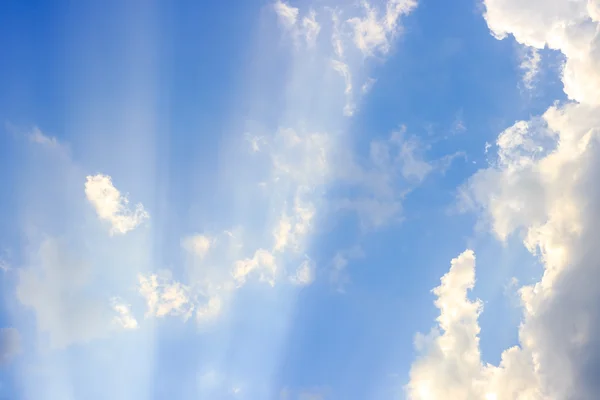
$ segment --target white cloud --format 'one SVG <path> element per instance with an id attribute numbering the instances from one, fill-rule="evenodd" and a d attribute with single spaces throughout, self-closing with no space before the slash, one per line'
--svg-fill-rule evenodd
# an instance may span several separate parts
<path id="1" fill-rule="evenodd" d="M 187 251 L 191 253 L 198 258 L 201 259 L 205 258 L 214 242 L 215 240 L 205 235 L 198 234 L 190 236 L 184 238 L 181 243 L 182 247 Z"/>
<path id="2" fill-rule="evenodd" d="M 294 284 L 302 286 L 310 285 L 314 281 L 315 277 L 315 273 L 314 269 L 315 269 L 314 263 L 310 260 L 304 260 L 291 277 L 290 276 L 290 281 Z"/>
<path id="3" fill-rule="evenodd" d="M 440 311 L 437 328 L 433 329 L 429 335 L 425 336 L 418 334 L 415 339 L 415 345 L 423 354 L 411 367 L 409 383 L 407 389 L 408 398 L 425 400 L 446 398 L 457 399 L 484 399 L 477 387 L 481 378 L 482 368 L 480 359 L 478 334 L 480 330 L 477 320 L 482 306 L 480 301 L 472 301 L 468 299 L 468 291 L 473 288 L 475 281 L 475 257 L 473 251 L 468 250 L 452 260 L 450 271 L 441 278 L 441 284 L 432 291 L 437 297 L 435 304 Z"/>
<path id="4" fill-rule="evenodd" d="M 94 176 L 87 176 L 85 186 L 86 197 L 94 207 L 100 219 L 110 222 L 111 225 L 110 234 L 124 234 L 134 229 L 139 225 L 149 219 L 149 215 L 141 203 L 138 203 L 133 210 L 128 206 L 129 202 L 128 198 L 124 196 L 114 187 L 111 177 L 106 175 L 98 174 Z"/>
<path id="5" fill-rule="evenodd" d="M 496 37 L 502 38 L 512 34 L 519 43 L 542 50 L 545 46 L 562 52 L 566 58 L 563 73 L 564 90 L 570 99 L 589 104 L 600 105 L 600 73 L 597 67 L 600 63 L 600 37 L 598 33 L 597 0 L 577 0 L 524 1 L 515 0 L 484 0 L 486 9 L 485 17 L 489 27 Z"/>
<path id="6" fill-rule="evenodd" d="M 195 304 L 190 294 L 190 288 L 176 281 L 174 281 L 167 276 L 159 276 L 156 274 L 150 274 L 146 276 L 139 274 L 139 293 L 146 300 L 147 306 L 146 317 L 163 317 L 168 315 L 175 316 L 181 316 L 186 320 L 191 316 L 195 308 Z"/>
<path id="7" fill-rule="evenodd" d="M 595 244 L 598 240 L 594 226 L 600 207 L 600 199 L 593 183 L 598 177 L 600 114 L 598 108 L 579 104 L 568 104 L 562 107 L 552 106 L 540 120 L 519 122 L 499 135 L 497 164 L 476 174 L 469 182 L 466 188 L 472 206 L 478 207 L 489 222 L 492 230 L 502 239 L 517 231 L 523 235 L 525 246 L 544 263 L 544 275 L 538 283 L 520 288 L 520 293 L 524 311 L 524 321 L 520 331 L 522 357 L 534 357 L 544 393 L 553 398 L 592 398 L 599 389 L 594 378 L 600 358 L 595 337 L 600 336 L 600 321 L 593 310 L 600 299 L 600 291 L 592 284 L 597 278 Z"/>
<path id="8" fill-rule="evenodd" d="M 499 367 L 482 364 L 477 350 L 466 354 L 463 347 L 440 345 L 449 332 L 433 337 L 425 347 L 425 357 L 415 363 L 408 388 L 415 400 L 444 397 L 506 400 L 517 399 L 594 399 L 600 391 L 597 377 L 600 372 L 600 318 L 596 310 L 600 300 L 600 292 L 596 283 L 599 277 L 596 222 L 600 217 L 600 193 L 597 189 L 600 167 L 600 97 L 599 42 L 596 1 L 544 1 L 486 0 L 486 19 L 491 30 L 499 39 L 511 33 L 520 43 L 540 49 L 545 46 L 562 51 L 566 58 L 563 74 L 564 89 L 568 96 L 579 102 L 552 106 L 539 118 L 518 122 L 500 134 L 497 140 L 497 157 L 490 167 L 477 172 L 462 189 L 464 204 L 479 211 L 494 233 L 501 239 L 519 233 L 527 250 L 539 257 L 545 269 L 539 282 L 519 288 L 524 320 L 519 327 L 519 345 L 503 351 Z M 478 340 L 477 313 L 472 312 L 460 322 L 466 322 L 462 343 L 468 343 L 473 350 Z M 442 308 L 440 321 L 449 313 Z M 452 373 L 440 374 L 447 365 Z M 472 304 L 464 297 L 459 304 Z M 450 315 L 461 313 L 452 307 Z"/>
<path id="9" fill-rule="evenodd" d="M 468 293 L 475 285 L 475 256 L 472 250 L 467 250 L 451 261 L 450 271 L 441 278 L 441 285 L 432 291 L 437 297 L 435 304 L 440 311 L 437 320 L 438 324 L 428 335 L 416 334 L 415 345 L 421 356 L 411 366 L 409 382 L 405 388 L 409 400 L 435 400 L 443 398 L 483 400 L 545 400 L 550 398 L 544 395 L 540 388 L 534 359 L 530 353 L 518 347 L 511 348 L 503 352 L 499 367 L 482 363 L 479 345 L 480 328 L 478 318 L 482 308 L 481 301 L 468 299 Z"/>
<path id="10" fill-rule="evenodd" d="M 331 64 L 333 69 L 337 72 L 343 77 L 345 85 L 345 94 L 352 94 L 352 79 L 350 71 L 348 65 L 340 61 L 336 60 L 332 60 Z"/>
<path id="11" fill-rule="evenodd" d="M 299 12 L 298 8 L 292 7 L 279 0 L 274 3 L 274 8 L 276 12 L 280 22 L 285 28 L 289 29 L 293 27 L 296 23 L 298 18 L 298 14 Z"/>
<path id="12" fill-rule="evenodd" d="M 344 48 L 340 23 L 340 19 L 337 11 L 333 9 L 332 14 L 332 22 L 333 26 L 332 31 L 331 43 L 333 47 L 335 55 L 341 60 L 344 56 Z"/>
<path id="13" fill-rule="evenodd" d="M 270 251 L 263 249 L 257 249 L 252 258 L 248 258 L 236 261 L 232 274 L 234 279 L 238 285 L 242 285 L 246 282 L 247 276 L 256 271 L 259 275 L 261 281 L 265 281 L 274 286 L 277 270 L 276 259 Z"/>
<path id="14" fill-rule="evenodd" d="M 131 305 L 124 303 L 119 299 L 115 298 L 113 301 L 113 308 L 117 315 L 113 318 L 113 322 L 118 326 L 124 329 L 129 330 L 138 329 L 138 324 L 137 320 L 133 316 L 131 310 Z"/>
<path id="15" fill-rule="evenodd" d="M 13 328 L 0 328 L 0 366 L 8 363 L 13 360 L 14 357 L 20 353 L 21 349 L 21 338 L 19 333 L 17 329 Z"/>
<path id="16" fill-rule="evenodd" d="M 348 20 L 348 23 L 352 25 L 354 30 L 354 44 L 366 55 L 371 56 L 377 51 L 384 54 L 388 52 L 390 48 L 390 42 L 398 30 L 398 21 L 401 16 L 409 14 L 417 5 L 416 0 L 388 0 L 385 13 L 380 19 L 376 9 L 367 2 L 364 2 L 365 16 L 362 18 L 355 17 Z"/>
<path id="17" fill-rule="evenodd" d="M 352 76 L 349 67 L 346 63 L 336 60 L 332 60 L 331 64 L 333 69 L 341 75 L 344 80 L 345 88 L 344 93 L 346 97 L 346 103 L 343 112 L 345 116 L 353 116 L 355 109 L 355 105 L 353 104 L 352 81 Z"/>

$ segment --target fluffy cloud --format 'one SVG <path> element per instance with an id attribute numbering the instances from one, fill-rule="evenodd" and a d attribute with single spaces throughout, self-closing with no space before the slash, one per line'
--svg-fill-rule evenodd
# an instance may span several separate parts
<path id="1" fill-rule="evenodd" d="M 521 44 L 541 49 L 547 46 L 563 53 L 566 59 L 563 71 L 564 91 L 572 100 L 600 106 L 600 74 L 597 69 L 600 64 L 600 37 L 598 25 L 598 0 L 551 0 L 547 1 L 533 0 L 526 1 L 512 0 L 484 0 L 486 9 L 485 17 L 489 27 L 496 37 L 501 38 L 511 35 Z"/>
<path id="2" fill-rule="evenodd" d="M 453 398 L 497 400 L 566 399 L 582 400 L 595 399 L 600 390 L 597 377 L 600 373 L 600 313 L 596 310 L 600 300 L 600 291 L 595 283 L 600 278 L 598 242 L 599 238 L 595 224 L 600 217 L 600 193 L 597 189 L 600 169 L 600 91 L 598 2 L 582 0 L 525 1 L 501 0 L 485 0 L 486 19 L 491 30 L 499 39 L 512 34 L 519 43 L 537 48 L 549 47 L 561 51 L 566 57 L 562 76 L 566 95 L 578 102 L 552 106 L 540 117 L 518 122 L 501 133 L 496 141 L 497 157 L 489 167 L 476 173 L 462 189 L 463 204 L 470 209 L 476 209 L 501 241 L 515 233 L 522 236 L 524 246 L 544 264 L 544 272 L 539 282 L 519 288 L 523 311 L 523 320 L 519 330 L 519 345 L 504 351 L 500 366 L 482 365 L 477 348 L 477 315 L 472 302 L 461 294 L 461 301 L 449 309 L 441 308 L 440 325 L 444 333 L 424 341 L 424 356 L 414 364 L 408 389 L 413 399 L 439 398 L 454 392 Z M 460 320 L 463 330 L 460 342 L 441 324 L 447 315 L 461 314 L 462 306 L 471 306 L 471 312 Z M 441 374 L 439 370 L 450 366 L 449 373 Z M 452 346 L 441 346 L 446 341 Z"/>
<path id="3" fill-rule="evenodd" d="M 541 382 L 541 391 L 554 399 L 590 399 L 600 390 L 596 378 L 600 357 L 596 338 L 600 333 L 600 317 L 596 311 L 600 293 L 593 283 L 599 277 L 596 244 L 598 239 L 594 223 L 599 216 L 600 198 L 595 185 L 600 170 L 599 157 L 600 112 L 598 108 L 580 104 L 568 104 L 562 107 L 553 106 L 538 120 L 519 122 L 498 136 L 498 165 L 475 174 L 466 187 L 473 205 L 479 208 L 490 224 L 493 231 L 501 238 L 520 231 L 524 238 L 524 245 L 534 254 L 539 256 L 545 267 L 543 277 L 537 284 L 521 287 L 520 292 L 524 310 L 524 322 L 520 329 L 521 349 L 512 351 L 535 362 L 535 374 Z"/>
<path id="4" fill-rule="evenodd" d="M 477 321 L 482 302 L 468 300 L 467 293 L 473 288 L 475 281 L 475 257 L 473 251 L 468 250 L 452 260 L 450 271 L 441 278 L 441 284 L 432 291 L 437 297 L 435 304 L 440 311 L 440 315 L 437 319 L 439 325 L 427 336 L 418 334 L 415 340 L 417 349 L 424 352 L 423 357 L 416 361 L 411 368 L 410 380 L 407 388 L 409 399 L 438 399 L 442 398 L 463 399 L 476 399 L 478 392 L 476 388 L 481 377 L 481 364 L 477 336 L 480 330 Z"/>
<path id="5" fill-rule="evenodd" d="M 129 207 L 129 201 L 127 197 L 122 195 L 113 185 L 111 177 L 106 175 L 99 174 L 94 176 L 87 176 L 85 186 L 86 197 L 95 209 L 99 218 L 111 223 L 110 234 L 125 234 L 134 229 L 149 218 L 149 214 L 139 202 L 133 210 Z"/>
<path id="6" fill-rule="evenodd" d="M 14 328 L 0 328 L 0 365 L 5 364 L 9 362 L 20 352 L 21 348 L 21 340 L 19 332 Z"/>
<path id="7" fill-rule="evenodd" d="M 540 388 L 537 372 L 537 366 L 529 350 L 514 347 L 503 352 L 500 367 L 482 363 L 479 345 L 480 326 L 477 319 L 482 309 L 481 301 L 468 299 L 468 293 L 475 285 L 475 256 L 472 250 L 467 250 L 452 260 L 449 272 L 442 277 L 440 286 L 436 287 L 433 291 L 437 298 L 434 305 L 441 311 L 437 319 L 438 324 L 428 335 L 416 334 L 415 345 L 421 355 L 413 364 L 410 371 L 410 380 L 405 389 L 409 399 L 420 400 L 435 400 L 445 398 L 471 400 L 544 400 L 550 398 L 545 396 Z"/>

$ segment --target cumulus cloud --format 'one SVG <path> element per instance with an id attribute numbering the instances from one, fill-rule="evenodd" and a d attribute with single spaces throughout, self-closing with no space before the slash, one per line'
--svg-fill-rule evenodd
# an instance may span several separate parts
<path id="1" fill-rule="evenodd" d="M 596 375 L 600 357 L 594 337 L 600 334 L 600 319 L 594 309 L 600 298 L 600 293 L 591 282 L 598 278 L 597 256 L 594 243 L 598 240 L 592 223 L 598 216 L 600 198 L 593 183 L 598 177 L 598 136 L 600 132 L 600 113 L 598 108 L 580 104 L 568 104 L 563 106 L 553 106 L 539 120 L 519 122 L 498 137 L 498 160 L 495 166 L 479 172 L 470 180 L 466 188 L 473 206 L 478 207 L 494 232 L 502 239 L 517 231 L 523 235 L 526 248 L 533 254 L 539 256 L 544 265 L 544 274 L 538 283 L 521 287 L 520 292 L 524 310 L 524 322 L 520 330 L 523 352 L 529 353 L 536 360 L 543 391 L 554 399 L 588 399 L 598 392 L 597 380 L 590 378 Z"/>
<path id="2" fill-rule="evenodd" d="M 511 348 L 503 352 L 499 367 L 482 363 L 479 345 L 480 326 L 477 320 L 482 309 L 482 301 L 469 299 L 468 295 L 475 283 L 475 256 L 473 250 L 467 250 L 451 261 L 451 270 L 441 278 L 441 284 L 432 291 L 436 297 L 435 305 L 440 311 L 437 321 L 437 326 L 427 335 L 417 334 L 415 338 L 415 346 L 420 355 L 411 367 L 409 383 L 405 386 L 407 397 L 412 400 L 462 399 L 485 400 L 542 400 L 548 399 L 540 389 L 535 360 L 529 352 L 518 347 Z"/>
<path id="3" fill-rule="evenodd" d="M 0 365 L 8 363 L 21 351 L 21 338 L 19 333 L 17 329 L 13 328 L 0 328 Z"/>
<path id="4" fill-rule="evenodd" d="M 100 219 L 110 222 L 111 227 L 110 234 L 125 234 L 134 229 L 149 218 L 149 213 L 146 211 L 141 203 L 136 204 L 133 210 L 129 207 L 129 201 L 127 196 L 121 195 L 120 191 L 114 187 L 111 177 L 106 175 L 99 174 L 92 176 L 87 176 L 85 186 L 85 191 L 87 199 L 91 203 Z"/>
<path id="5" fill-rule="evenodd" d="M 440 339 L 452 335 L 447 331 L 429 341 L 425 357 L 415 363 L 408 388 L 413 398 L 436 398 L 445 393 L 455 393 L 455 398 L 508 399 L 592 399 L 600 390 L 596 378 L 600 364 L 597 337 L 600 332 L 600 319 L 594 309 L 600 298 L 600 291 L 591 283 L 598 278 L 595 230 L 591 221 L 597 220 L 600 198 L 592 183 L 597 180 L 600 124 L 600 113 L 597 87 L 600 73 L 590 65 L 597 65 L 598 28 L 594 13 L 594 3 L 583 1 L 522 2 L 486 0 L 486 19 L 493 33 L 500 38 L 512 33 L 519 43 L 537 48 L 548 47 L 562 51 L 566 58 L 563 79 L 566 94 L 581 103 L 551 106 L 542 117 L 518 122 L 500 134 L 497 140 L 497 158 L 491 166 L 475 174 L 463 189 L 465 204 L 480 211 L 494 233 L 502 240 L 516 232 L 523 234 L 525 247 L 544 262 L 544 274 L 539 282 L 521 287 L 519 291 L 523 308 L 523 322 L 519 330 L 520 345 L 504 351 L 500 367 L 482 365 L 477 352 L 471 351 L 476 356 L 464 357 L 465 349 L 453 347 L 440 351 Z M 451 356 L 453 370 L 467 371 L 453 376 L 461 379 L 445 380 L 436 367 L 445 365 Z M 469 334 L 465 336 L 474 349 L 477 341 L 476 313 L 471 312 L 469 320 Z M 535 52 L 528 62 L 525 79 L 532 78 L 539 62 Z"/>
<path id="6" fill-rule="evenodd" d="M 435 328 L 426 336 L 418 334 L 415 339 L 416 348 L 423 352 L 423 356 L 412 365 L 410 373 L 410 381 L 407 387 L 408 397 L 412 399 L 438 399 L 442 398 L 467 399 L 485 398 L 477 396 L 477 384 L 482 370 L 478 344 L 479 327 L 477 321 L 481 307 L 481 302 L 468 300 L 468 291 L 473 288 L 475 281 L 475 257 L 473 251 L 468 250 L 452 260 L 450 271 L 441 278 L 441 284 L 432 291 L 437 297 L 435 304 L 440 311 L 437 328 Z"/>
<path id="7" fill-rule="evenodd" d="M 564 90 L 570 99 L 589 104 L 600 106 L 600 74 L 597 69 L 600 62 L 600 37 L 598 33 L 597 0 L 572 0 L 531 1 L 505 0 L 485 0 L 485 17 L 490 29 L 496 37 L 501 38 L 511 35 L 521 44 L 539 49 L 546 47 L 562 52 L 566 58 L 563 73 Z"/>
<path id="8" fill-rule="evenodd" d="M 457 346 L 448 331 L 427 341 L 425 356 L 415 363 L 408 388 L 413 399 L 427 399 L 456 393 L 455 398 L 492 399 L 567 399 L 584 400 L 597 398 L 600 388 L 597 377 L 600 372 L 600 314 L 596 311 L 600 300 L 600 291 L 595 283 L 599 277 L 596 222 L 600 216 L 600 192 L 596 189 L 600 167 L 600 82 L 597 1 L 540 1 L 485 0 L 486 19 L 491 30 L 499 39 L 511 34 L 520 43 L 540 49 L 546 46 L 560 51 L 566 56 L 562 77 L 566 94 L 575 102 L 553 105 L 540 117 L 518 122 L 501 133 L 496 141 L 497 157 L 488 168 L 478 171 L 461 190 L 463 203 L 468 208 L 477 210 L 500 240 L 519 233 L 525 247 L 542 262 L 544 269 L 541 279 L 534 284 L 522 286 L 519 290 L 524 318 L 519 328 L 519 345 L 503 351 L 500 366 L 482 365 L 475 347 L 477 339 L 476 311 L 460 321 L 466 324 L 460 343 L 469 343 L 469 351 Z M 438 366 L 452 365 L 451 372 L 441 377 Z M 461 296 L 461 305 L 474 304 Z M 442 308 L 439 322 L 449 313 Z M 452 346 L 441 346 L 445 337 Z M 450 314 L 459 312 L 456 306 Z"/>

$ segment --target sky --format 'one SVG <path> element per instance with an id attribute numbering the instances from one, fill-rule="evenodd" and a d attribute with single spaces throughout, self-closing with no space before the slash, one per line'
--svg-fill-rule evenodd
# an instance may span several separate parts
<path id="1" fill-rule="evenodd" d="M 0 176 L 5 188 L 0 199 L 0 400 L 154 399 L 345 400 L 594 400 L 600 397 L 600 267 L 595 224 L 600 217 L 600 81 L 600 0 L 251 0 L 235 2 L 85 1 L 0 1 Z"/>

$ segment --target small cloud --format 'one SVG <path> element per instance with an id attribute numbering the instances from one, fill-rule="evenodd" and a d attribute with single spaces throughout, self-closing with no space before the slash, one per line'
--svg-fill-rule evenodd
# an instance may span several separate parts
<path id="1" fill-rule="evenodd" d="M 131 312 L 131 305 L 123 303 L 119 298 L 115 298 L 112 300 L 113 304 L 113 310 L 118 314 L 113 319 L 113 323 L 119 327 L 128 330 L 133 330 L 138 328 L 138 322 L 133 316 Z"/>
<path id="2" fill-rule="evenodd" d="M 215 241 L 206 235 L 196 234 L 182 239 L 181 244 L 184 249 L 190 253 L 194 255 L 199 259 L 203 259 L 208 253 L 210 249 L 214 242 Z"/>
<path id="3" fill-rule="evenodd" d="M 148 213 L 144 208 L 142 204 L 138 203 L 133 210 L 128 206 L 129 202 L 128 198 L 122 195 L 114 186 L 110 176 L 101 174 L 93 176 L 87 176 L 85 186 L 86 197 L 96 210 L 98 217 L 102 220 L 108 221 L 111 225 L 110 234 L 124 234 L 134 229 L 150 217 Z"/>
<path id="4" fill-rule="evenodd" d="M 465 124 L 463 116 L 463 111 L 461 110 L 456 113 L 455 119 L 452 125 L 451 132 L 452 134 L 456 134 L 464 132 L 467 130 L 466 124 Z"/>
<path id="5" fill-rule="evenodd" d="M 362 86 L 361 88 L 361 92 L 364 94 L 368 93 L 372 88 L 376 82 L 376 79 L 369 77 Z"/>
<path id="6" fill-rule="evenodd" d="M 268 282 L 272 287 L 275 283 L 275 277 L 277 270 L 275 259 L 272 253 L 264 249 L 257 249 L 252 258 L 248 258 L 236 261 L 234 265 L 234 269 L 232 275 L 238 286 L 244 286 L 248 276 L 255 271 L 259 272 L 260 280 Z"/>
<path id="7" fill-rule="evenodd" d="M 293 27 L 296 23 L 298 18 L 298 14 L 299 12 L 298 8 L 292 7 L 279 0 L 274 3 L 274 8 L 280 22 L 285 28 L 289 29 Z"/>
<path id="8" fill-rule="evenodd" d="M 484 150 L 484 154 L 488 154 L 489 149 L 492 147 L 492 143 L 491 145 L 490 143 L 486 141 L 485 143 Z"/>
<path id="9" fill-rule="evenodd" d="M 252 152 L 259 152 L 261 149 L 261 145 L 265 143 L 265 140 L 263 136 L 255 136 L 249 133 L 245 133 L 244 135 L 247 141 L 250 143 Z"/>
<path id="10" fill-rule="evenodd" d="M 146 317 L 163 317 L 168 315 L 177 316 L 182 316 L 186 321 L 193 313 L 195 306 L 190 296 L 190 288 L 178 282 L 172 280 L 167 277 L 160 277 L 155 274 L 151 274 L 147 276 L 139 274 L 139 284 L 138 289 L 141 296 L 145 298 L 147 305 Z"/>
<path id="11" fill-rule="evenodd" d="M 58 147 L 59 145 L 58 140 L 54 137 L 50 137 L 45 135 L 38 127 L 34 127 L 32 131 L 28 135 L 29 140 L 34 143 L 45 146 L 52 147 Z"/>
<path id="12" fill-rule="evenodd" d="M 302 286 L 310 285 L 314 280 L 315 277 L 314 270 L 315 269 L 314 264 L 311 260 L 304 260 L 298 268 L 293 276 L 290 277 L 290 281 L 294 284 Z"/>

